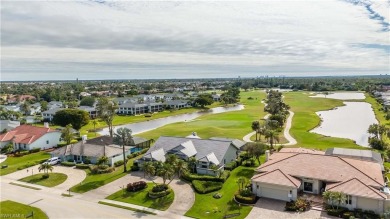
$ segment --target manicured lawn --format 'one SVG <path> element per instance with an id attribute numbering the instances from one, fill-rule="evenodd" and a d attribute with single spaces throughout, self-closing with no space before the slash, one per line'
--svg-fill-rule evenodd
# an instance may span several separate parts
<path id="1" fill-rule="evenodd" d="M 39 219 L 46 219 L 48 218 L 46 214 L 41 210 L 39 208 L 33 207 L 16 202 L 8 200 L 0 202 L 1 210 L 1 218 L 17 219 L 24 218 L 32 212 L 34 213 L 34 218 Z"/>
<path id="2" fill-rule="evenodd" d="M 0 176 L 4 175 L 23 169 L 33 166 L 40 163 L 42 161 L 50 158 L 49 154 L 45 152 L 39 152 L 37 153 L 29 154 L 22 157 L 9 157 L 3 162 L 0 165 L 5 165 L 6 163 L 9 167 L 2 169 L 0 169 Z"/>
<path id="3" fill-rule="evenodd" d="M 70 190 L 73 192 L 80 193 L 84 193 L 91 190 L 95 189 L 107 184 L 120 178 L 129 173 L 123 173 L 123 166 L 119 166 L 121 167 L 116 167 L 114 172 L 103 174 L 92 174 L 90 170 L 88 169 L 85 170 L 87 175 L 85 179 L 78 185 L 73 186 Z M 127 164 L 127 170 L 130 170 L 130 168 L 133 164 L 133 161 L 143 156 L 141 155 L 137 157 L 129 160 Z"/>
<path id="4" fill-rule="evenodd" d="M 148 187 L 140 191 L 134 192 L 127 192 L 127 190 L 124 194 L 123 190 L 119 190 L 119 191 L 111 195 L 106 198 L 107 199 L 123 202 L 142 206 L 155 209 L 161 210 L 165 210 L 169 208 L 169 207 L 172 203 L 174 199 L 174 193 L 172 189 L 172 192 L 168 195 L 160 198 L 154 199 L 152 199 L 148 197 L 148 191 L 152 190 L 152 189 L 155 184 L 153 183 L 147 183 Z"/>
<path id="5" fill-rule="evenodd" d="M 187 136 L 193 132 L 197 132 L 200 137 L 206 139 L 212 137 L 224 137 L 242 139 L 242 137 L 252 131 L 251 126 L 252 121 L 262 119 L 266 113 L 264 111 L 264 105 L 260 103 L 265 97 L 265 92 L 257 91 L 252 91 L 248 92 L 241 92 L 241 103 L 245 104 L 245 109 L 238 111 L 207 115 L 199 117 L 193 121 L 176 123 L 164 126 L 160 128 L 137 135 L 143 137 L 157 139 L 162 135 L 169 136 L 180 136 L 182 137 Z M 253 99 L 249 101 L 248 97 L 252 97 Z"/>
<path id="6" fill-rule="evenodd" d="M 62 183 L 67 179 L 67 175 L 62 173 L 49 173 L 49 178 L 43 178 L 41 177 L 45 174 L 44 173 L 41 173 L 30 176 L 20 179 L 19 181 L 35 184 L 48 187 L 53 187 L 58 185 Z"/>
<path id="7" fill-rule="evenodd" d="M 386 120 L 385 118 L 386 114 L 385 113 L 382 109 L 382 105 L 381 105 L 372 97 L 369 94 L 365 93 L 366 97 L 365 101 L 371 104 L 375 114 L 376 118 L 380 124 L 385 125 L 386 125 L 387 128 L 390 128 L 390 120 Z M 384 139 L 387 143 L 390 143 L 390 139 L 385 135 L 384 136 L 383 135 Z"/>
<path id="8" fill-rule="evenodd" d="M 302 92 L 284 92 L 285 102 L 290 105 L 291 109 L 295 114 L 293 118 L 293 122 L 292 127 L 290 130 L 290 134 L 296 139 L 298 143 L 295 147 L 301 147 L 317 149 L 321 150 L 325 150 L 328 148 L 338 147 L 347 148 L 355 148 L 364 149 L 364 148 L 355 144 L 352 140 L 340 138 L 328 137 L 321 135 L 308 132 L 320 124 L 320 118 L 316 114 L 317 111 L 329 110 L 335 107 L 343 105 L 343 101 L 334 99 L 326 98 L 310 98 L 310 94 Z"/>
<path id="9" fill-rule="evenodd" d="M 241 214 L 234 219 L 244 218 L 248 215 L 252 208 L 252 206 L 241 206 L 241 209 L 239 211 L 239 207 L 233 199 L 235 191 L 238 191 L 238 185 L 236 182 L 239 177 L 245 177 L 249 183 L 250 178 L 254 175 L 254 167 L 246 167 L 240 166 L 233 170 L 230 176 L 223 186 L 221 190 L 217 191 L 219 193 L 223 195 L 219 200 L 212 197 L 217 192 L 212 192 L 208 194 L 201 194 L 195 193 L 195 202 L 191 209 L 184 215 L 196 218 L 222 218 L 225 214 L 232 214 L 239 213 Z"/>

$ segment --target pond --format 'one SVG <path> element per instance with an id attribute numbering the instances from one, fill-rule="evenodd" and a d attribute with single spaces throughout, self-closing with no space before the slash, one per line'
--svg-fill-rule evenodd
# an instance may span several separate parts
<path id="1" fill-rule="evenodd" d="M 180 122 L 185 122 L 193 120 L 201 116 L 211 114 L 215 114 L 233 111 L 236 111 L 244 109 L 244 105 L 234 105 L 236 106 L 222 107 L 217 107 L 209 109 L 209 110 L 183 114 L 156 119 L 152 119 L 148 121 L 141 122 L 128 124 L 117 126 L 115 126 L 114 130 L 121 127 L 125 127 L 131 129 L 133 134 L 137 134 L 155 129 L 169 124 Z M 97 133 L 103 135 L 109 135 L 108 127 Z"/>
<path id="2" fill-rule="evenodd" d="M 316 112 L 321 119 L 321 125 L 310 131 L 312 132 L 327 136 L 345 138 L 354 140 L 358 145 L 368 147 L 368 139 L 369 135 L 367 132 L 369 125 L 379 122 L 376 120 L 374 112 L 370 104 L 365 102 L 344 102 L 345 106 L 338 107 L 332 110 L 326 111 L 322 111 Z"/>
<path id="3" fill-rule="evenodd" d="M 358 92 L 344 92 L 330 93 L 330 91 L 328 95 L 326 95 L 322 93 L 318 93 L 314 96 L 310 96 L 310 97 L 317 98 L 327 98 L 343 100 L 364 100 L 365 98 L 365 97 L 364 93 Z"/>

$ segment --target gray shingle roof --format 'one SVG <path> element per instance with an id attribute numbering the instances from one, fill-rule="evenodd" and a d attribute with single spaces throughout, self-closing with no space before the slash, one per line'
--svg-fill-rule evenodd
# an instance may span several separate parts
<path id="1" fill-rule="evenodd" d="M 197 153 L 196 152 L 195 158 L 198 160 L 207 156 L 213 152 L 215 157 L 219 163 L 223 163 L 223 159 L 226 153 L 232 142 L 232 141 L 223 140 L 201 139 L 192 139 L 180 137 L 173 137 L 161 136 L 155 143 L 153 147 L 152 146 L 144 156 L 146 158 L 150 157 L 150 153 L 157 150 L 162 149 L 167 153 L 169 151 L 181 145 L 186 142 L 191 141 Z"/>
<path id="2" fill-rule="evenodd" d="M 101 157 L 103 156 L 112 157 L 116 155 L 120 155 L 124 152 L 123 151 L 121 147 L 116 145 L 100 145 L 78 142 L 78 143 L 65 146 L 55 150 L 50 153 L 56 156 L 65 155 L 63 156 L 72 155 L 82 156 L 95 157 Z M 126 151 L 131 149 L 132 147 L 128 146 L 124 146 Z"/>
<path id="3" fill-rule="evenodd" d="M 237 149 L 241 149 L 241 147 L 242 147 L 247 144 L 246 143 L 246 142 L 236 139 L 225 138 L 221 137 L 211 137 L 210 140 L 214 140 L 225 141 L 233 142 L 232 143 Z"/>

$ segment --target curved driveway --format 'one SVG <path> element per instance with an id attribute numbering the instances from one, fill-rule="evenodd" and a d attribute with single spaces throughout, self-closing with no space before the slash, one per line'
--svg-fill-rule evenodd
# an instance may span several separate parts
<path id="1" fill-rule="evenodd" d="M 53 166 L 53 171 L 51 172 L 58 173 L 62 173 L 68 175 L 67 179 L 63 183 L 52 188 L 66 191 L 67 190 L 73 186 L 82 182 L 86 177 L 86 172 L 83 170 L 78 169 L 69 167 L 65 167 L 56 165 L 57 166 Z M 39 173 L 38 169 L 39 165 L 35 165 L 35 166 L 15 172 L 4 176 L 2 176 L 2 178 L 12 180 L 18 180 L 25 177 L 30 176 L 31 176 L 33 172 L 35 174 Z"/>

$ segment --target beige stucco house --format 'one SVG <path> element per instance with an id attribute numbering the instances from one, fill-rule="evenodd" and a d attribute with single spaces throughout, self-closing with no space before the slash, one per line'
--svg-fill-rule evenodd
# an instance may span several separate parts
<path id="1" fill-rule="evenodd" d="M 372 210 L 378 213 L 383 213 L 389 207 L 389 195 L 383 191 L 388 191 L 384 179 L 382 172 L 382 161 L 377 159 L 369 159 L 370 156 L 377 158 L 376 152 L 365 150 L 346 149 L 327 152 L 298 148 L 285 148 L 278 152 L 273 154 L 268 157 L 266 162 L 256 169 L 257 174 L 253 176 L 251 180 L 253 193 L 260 197 L 263 197 L 287 201 L 298 199 L 299 192 L 310 194 L 321 194 L 325 191 L 336 191 L 343 192 L 347 197 L 346 201 L 340 205 L 352 209 L 359 208 L 365 210 Z"/>

